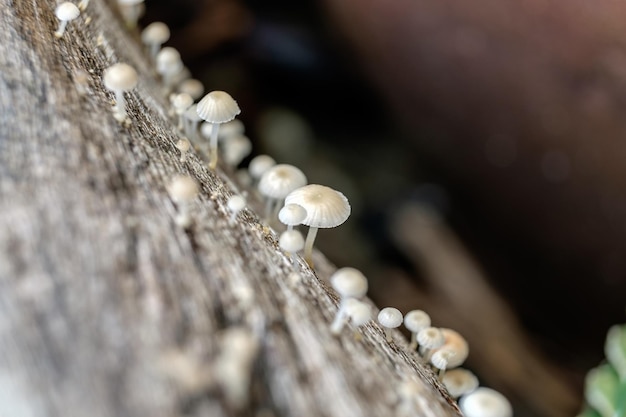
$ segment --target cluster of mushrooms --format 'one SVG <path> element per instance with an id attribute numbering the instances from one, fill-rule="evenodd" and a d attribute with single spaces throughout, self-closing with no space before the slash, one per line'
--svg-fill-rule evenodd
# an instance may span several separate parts
<path id="1" fill-rule="evenodd" d="M 243 123 L 235 118 L 240 112 L 237 102 L 225 91 L 213 91 L 203 96 L 205 88 L 200 81 L 193 79 L 174 48 L 161 46 L 169 39 L 170 31 L 164 23 L 156 22 L 144 28 L 141 38 L 163 82 L 164 91 L 171 104 L 171 114 L 182 137 L 175 144 L 181 155 L 180 161 L 185 162 L 188 154 L 194 148 L 207 155 L 209 169 L 216 169 L 218 161 L 218 142 L 222 145 L 221 153 L 225 164 L 235 169 L 250 153 L 253 146 L 245 135 Z M 298 253 L 302 251 L 306 262 L 312 268 L 312 249 L 318 229 L 336 227 L 348 220 L 351 210 L 348 200 L 342 193 L 324 185 L 309 184 L 304 173 L 294 165 L 278 164 L 269 155 L 259 155 L 251 160 L 247 170 L 241 172 L 248 185 L 253 185 L 265 202 L 264 222 L 274 226 L 277 220 L 285 226 L 278 240 L 280 248 L 286 252 L 296 267 Z M 468 344 L 458 332 L 450 329 L 432 327 L 429 315 L 421 310 L 410 311 L 405 316 L 396 308 L 389 307 L 381 309 L 376 319 L 385 332 L 387 343 L 395 343 L 390 330 L 403 325 L 412 333 L 409 350 L 416 353 L 422 362 L 431 365 L 452 397 L 459 400 L 460 408 L 467 417 L 512 417 L 512 407 L 503 395 L 489 388 L 479 387 L 477 378 L 470 370 L 460 368 L 469 353 Z M 366 277 L 355 268 L 346 267 L 338 270 L 330 277 L 330 283 L 340 298 L 339 308 L 330 328 L 331 334 L 340 335 L 346 324 L 352 325 L 355 339 L 360 340 L 359 328 L 372 320 L 372 307 L 361 299 L 367 294 L 368 284 Z M 138 84 L 138 75 L 133 67 L 125 63 L 117 63 L 104 70 L 102 84 L 115 95 L 114 117 L 122 124 L 129 123 L 124 95 Z M 166 189 L 177 206 L 176 224 L 184 228 L 190 227 L 193 221 L 189 206 L 199 193 L 199 183 L 188 175 L 180 175 L 173 178 Z M 68 2 L 61 3 L 55 11 L 60 23 L 54 36 L 62 37 L 69 22 L 75 19 L 87 8 L 89 0 L 81 0 L 78 5 Z M 135 27 L 144 10 L 143 0 L 117 0 L 120 13 L 129 29 Z M 227 206 L 231 213 L 230 222 L 234 222 L 247 203 L 244 195 L 233 195 L 228 199 Z M 416 393 L 417 388 L 409 381 L 400 389 L 401 405 Z M 309 226 L 306 240 L 296 227 L 301 225 Z"/>

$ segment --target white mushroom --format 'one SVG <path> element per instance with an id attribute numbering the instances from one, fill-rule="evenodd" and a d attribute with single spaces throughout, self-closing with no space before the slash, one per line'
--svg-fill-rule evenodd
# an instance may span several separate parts
<path id="1" fill-rule="evenodd" d="M 350 299 L 346 306 L 346 314 L 348 318 L 350 323 L 355 327 L 354 332 L 354 336 L 355 340 L 361 340 L 361 335 L 358 331 L 358 328 L 364 325 L 370 321 L 372 317 L 372 311 L 371 307 L 367 303 L 360 301 L 356 299 Z"/>
<path id="2" fill-rule="evenodd" d="M 305 209 L 301 206 L 296 204 L 287 204 L 279 211 L 278 216 L 281 223 L 287 225 L 287 230 L 292 230 L 294 226 L 300 225 L 305 218 L 307 214 Z"/>
<path id="3" fill-rule="evenodd" d="M 125 22 L 126 26 L 130 29 L 134 29 L 137 25 L 138 20 L 144 14 L 145 10 L 144 0 L 117 0 L 119 10 Z"/>
<path id="4" fill-rule="evenodd" d="M 198 138 L 198 123 L 202 120 L 199 116 L 197 112 L 197 104 L 192 104 L 184 113 L 184 130 L 186 135 L 195 140 L 199 139 Z M 206 150 L 204 146 L 202 150 Z"/>
<path id="5" fill-rule="evenodd" d="M 161 47 L 161 45 L 168 41 L 170 37 L 170 31 L 168 27 L 165 23 L 161 22 L 153 22 L 144 28 L 141 34 L 142 41 L 149 49 L 152 60 L 156 60 L 156 57 Z"/>
<path id="6" fill-rule="evenodd" d="M 483 387 L 480 387 L 470 393 L 463 396 L 459 402 L 459 406 L 465 417 L 513 417 L 513 410 L 511 404 L 502 394 L 492 389 Z"/>
<path id="7" fill-rule="evenodd" d="M 233 167 L 235 167 L 241 163 L 252 151 L 252 144 L 248 137 L 241 135 L 237 135 L 229 137 L 223 141 L 223 149 L 224 159 L 227 164 Z"/>
<path id="8" fill-rule="evenodd" d="M 442 346 L 445 340 L 443 335 L 440 329 L 435 327 L 427 327 L 419 332 L 417 336 L 417 340 L 420 345 L 420 353 L 426 362 L 428 362 L 433 349 L 438 348 Z"/>
<path id="9" fill-rule="evenodd" d="M 156 68 L 157 72 L 162 78 L 166 88 L 166 92 L 169 93 L 173 86 L 177 75 L 183 70 L 184 66 L 179 52 L 175 48 L 169 47 L 164 47 L 156 54 Z"/>
<path id="10" fill-rule="evenodd" d="M 106 88 L 114 92 L 116 97 L 115 114 L 115 118 L 119 121 L 125 121 L 127 113 L 124 96 L 124 92 L 131 90 L 137 85 L 138 79 L 137 73 L 133 67 L 124 63 L 117 63 L 106 69 L 103 74 L 103 83 Z"/>
<path id="11" fill-rule="evenodd" d="M 244 197 L 240 195 L 233 195 L 228 199 L 227 204 L 228 209 L 231 211 L 231 216 L 229 220 L 230 224 L 234 223 L 235 219 L 238 214 L 246 205 L 246 201 Z"/>
<path id="12" fill-rule="evenodd" d="M 87 8 L 90 1 L 91 0 L 81 0 L 78 5 L 79 10 L 82 12 Z"/>
<path id="13" fill-rule="evenodd" d="M 335 334 L 339 334 L 345 323 L 347 317 L 347 313 L 346 309 L 348 300 L 361 298 L 367 293 L 368 285 L 366 277 L 357 269 L 349 267 L 345 267 L 337 270 L 329 279 L 333 288 L 340 296 L 340 303 L 339 308 L 331 327 L 331 333 Z"/>
<path id="14" fill-rule="evenodd" d="M 313 266 L 312 257 L 312 250 L 314 241 L 319 228 L 331 228 L 336 227 L 344 223 L 348 218 L 351 212 L 351 208 L 347 198 L 340 192 L 326 186 L 315 184 L 310 184 L 297 189 L 291 192 L 285 199 L 285 204 L 297 204 L 303 207 L 307 213 L 307 217 L 303 220 L 302 224 L 309 226 L 309 230 L 305 244 L 304 255 L 305 259 L 310 266 Z"/>
<path id="15" fill-rule="evenodd" d="M 193 98 L 189 94 L 185 93 L 174 94 L 171 100 L 171 102 L 176 114 L 178 117 L 178 124 L 177 128 L 182 131 L 184 127 L 184 115 L 187 110 L 193 105 Z M 189 132 L 184 132 L 187 134 Z"/>
<path id="16" fill-rule="evenodd" d="M 463 395 L 470 393 L 478 387 L 478 379 L 471 371 L 461 368 L 448 370 L 442 378 L 442 382 L 446 388 L 451 397 L 455 399 Z"/>
<path id="17" fill-rule="evenodd" d="M 223 91 L 212 91 L 205 96 L 197 105 L 197 114 L 204 120 L 212 124 L 210 143 L 210 150 L 209 167 L 214 170 L 217 166 L 218 156 L 217 151 L 219 130 L 220 124 L 225 123 L 234 119 L 236 115 L 240 114 L 240 110 L 235 100 L 227 93 Z"/>
<path id="18" fill-rule="evenodd" d="M 177 205 L 179 210 L 179 214 L 176 218 L 176 222 L 180 227 L 187 228 L 191 225 L 191 219 L 189 215 L 189 204 L 197 195 L 199 191 L 199 186 L 196 180 L 186 175 L 178 175 L 172 179 L 167 189 L 170 196 Z"/>
<path id="19" fill-rule="evenodd" d="M 251 177 L 254 181 L 258 181 L 265 172 L 273 166 L 276 165 L 276 161 L 268 155 L 258 155 L 251 160 L 248 166 L 248 171 Z"/>
<path id="20" fill-rule="evenodd" d="M 204 91 L 204 86 L 200 80 L 190 78 L 181 82 L 178 86 L 178 93 L 186 93 L 190 95 L 194 100 L 198 100 L 203 95 Z"/>
<path id="21" fill-rule="evenodd" d="M 439 350 L 446 350 L 455 354 L 451 357 L 448 364 L 448 369 L 456 368 L 464 363 L 469 354 L 469 346 L 464 337 L 454 330 L 445 328 L 441 328 L 440 330 L 444 338 L 444 343 L 439 348 L 435 348 L 432 352 L 432 355 Z"/>
<path id="22" fill-rule="evenodd" d="M 65 31 L 67 24 L 71 21 L 75 19 L 80 15 L 80 11 L 78 7 L 71 2 L 64 2 L 59 4 L 55 10 L 55 15 L 60 21 L 59 26 L 56 32 L 55 31 L 55 36 L 58 38 L 62 37 Z"/>
<path id="23" fill-rule="evenodd" d="M 450 359 L 455 356 L 455 352 L 445 349 L 439 349 L 431 355 L 430 360 L 431 364 L 437 369 L 439 369 L 439 377 L 440 379 L 444 376 L 445 372 L 449 365 Z"/>
<path id="24" fill-rule="evenodd" d="M 258 185 L 259 192 L 266 198 L 266 207 L 265 218 L 267 222 L 272 218 L 272 214 L 280 207 L 283 199 L 293 191 L 307 184 L 307 179 L 304 173 L 298 168 L 292 165 L 286 164 L 278 164 L 268 169 L 262 176 Z"/>
<path id="25" fill-rule="evenodd" d="M 219 141 L 220 140 L 226 139 L 232 136 L 243 135 L 245 132 L 245 127 L 242 121 L 236 118 L 221 125 L 218 137 Z"/>
<path id="26" fill-rule="evenodd" d="M 412 310 L 405 315 L 404 320 L 404 324 L 407 329 L 411 332 L 411 341 L 409 347 L 410 350 L 415 350 L 418 346 L 417 340 L 417 336 L 418 332 L 425 328 L 430 327 L 431 323 L 430 316 L 422 310 Z"/>
<path id="27" fill-rule="evenodd" d="M 302 250 L 304 246 L 304 239 L 302 235 L 299 231 L 295 230 L 289 230 L 282 233 L 279 238 L 279 244 L 280 248 L 286 252 L 291 258 L 295 267 L 296 264 L 296 259 L 293 255 Z"/>
<path id="28" fill-rule="evenodd" d="M 176 145 L 177 149 L 181 152 L 180 162 L 183 163 L 186 161 L 187 152 L 190 150 L 191 146 L 190 141 L 186 138 L 182 138 L 177 141 Z"/>
<path id="29" fill-rule="evenodd" d="M 384 329 L 387 342 L 392 342 L 391 329 L 397 328 L 402 324 L 403 320 L 403 316 L 401 312 L 397 309 L 392 307 L 386 307 L 381 310 L 378 315 L 378 322 Z"/>

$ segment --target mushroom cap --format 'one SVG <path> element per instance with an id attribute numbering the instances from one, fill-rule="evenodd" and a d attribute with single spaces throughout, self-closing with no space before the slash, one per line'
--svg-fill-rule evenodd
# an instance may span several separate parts
<path id="1" fill-rule="evenodd" d="M 397 328 L 402 324 L 403 320 L 403 316 L 401 312 L 397 309 L 392 307 L 386 307 L 381 310 L 378 315 L 378 322 L 383 326 L 387 328 Z"/>
<path id="2" fill-rule="evenodd" d="M 202 119 L 198 116 L 197 111 L 197 104 L 193 104 L 189 107 L 188 107 L 184 114 L 184 117 L 188 120 L 192 121 L 193 122 L 198 122 Z"/>
<path id="3" fill-rule="evenodd" d="M 204 92 L 204 86 L 202 82 L 196 79 L 189 78 L 183 81 L 179 84 L 178 89 L 178 93 L 186 93 L 190 95 L 195 101 L 200 98 Z"/>
<path id="4" fill-rule="evenodd" d="M 463 364 L 469 355 L 469 346 L 464 337 L 454 330 L 446 328 L 441 328 L 440 330 L 444 338 L 444 344 L 436 350 L 444 349 L 456 353 L 449 361 L 448 368 L 454 368 Z"/>
<path id="5" fill-rule="evenodd" d="M 138 79 L 138 75 L 135 69 L 131 66 L 125 63 L 116 63 L 106 69 L 103 74 L 103 82 L 106 88 L 112 91 L 127 91 L 132 89 L 137 85 Z"/>
<path id="6" fill-rule="evenodd" d="M 193 105 L 193 99 L 189 94 L 185 93 L 181 93 L 174 95 L 174 96 L 172 100 L 172 105 L 178 110 L 186 110 L 191 106 Z"/>
<path id="7" fill-rule="evenodd" d="M 182 152 L 186 152 L 191 148 L 191 144 L 189 140 L 186 138 L 180 138 L 176 143 L 176 147 Z"/>
<path id="8" fill-rule="evenodd" d="M 213 123 L 224 123 L 233 120 L 236 115 L 240 114 L 240 109 L 235 100 L 227 93 L 223 91 L 212 91 L 203 97 L 198 104 L 197 110 L 199 117 L 208 122 Z"/>
<path id="9" fill-rule="evenodd" d="M 279 240 L 279 244 L 280 248 L 288 252 L 298 252 L 304 248 L 305 241 L 302 235 L 299 231 L 295 230 L 287 230 L 280 235 Z"/>
<path id="10" fill-rule="evenodd" d="M 268 155 L 258 155 L 251 160 L 248 167 L 249 174 L 256 179 L 260 178 L 266 171 L 276 164 L 276 162 L 273 158 Z"/>
<path id="11" fill-rule="evenodd" d="M 167 188 L 168 192 L 173 200 L 178 203 L 181 202 L 186 202 L 191 200 L 196 197 L 199 191 L 199 186 L 196 180 L 186 175 L 177 175 L 171 181 Z"/>
<path id="12" fill-rule="evenodd" d="M 301 224 L 304 219 L 305 219 L 307 214 L 305 209 L 301 206 L 297 204 L 287 204 L 279 211 L 278 216 L 280 222 L 288 226 L 295 226 Z"/>
<path id="13" fill-rule="evenodd" d="M 439 369 L 444 370 L 448 368 L 450 360 L 455 356 L 455 352 L 447 349 L 440 349 L 434 352 L 430 358 L 430 361 L 432 365 Z"/>
<path id="14" fill-rule="evenodd" d="M 70 21 L 76 19 L 80 14 L 80 10 L 76 5 L 71 2 L 63 2 L 56 7 L 55 12 L 56 17 L 60 20 L 65 21 Z"/>
<path id="15" fill-rule="evenodd" d="M 141 34 L 141 39 L 144 44 L 162 44 L 169 40 L 170 36 L 170 32 L 169 28 L 165 23 L 161 22 L 153 22 L 144 28 Z"/>
<path id="16" fill-rule="evenodd" d="M 351 208 L 347 198 L 340 192 L 326 186 L 315 184 L 311 184 L 298 188 L 285 197 L 285 204 L 297 204 L 303 206 L 307 213 L 307 217 L 303 220 L 302 224 L 312 227 L 319 228 L 329 228 L 336 227 L 344 223 L 348 218 L 351 212 Z"/>
<path id="17" fill-rule="evenodd" d="M 461 410 L 466 417 L 513 417 L 513 410 L 511 404 L 502 394 L 492 389 L 483 387 L 480 387 L 472 392 L 462 397 L 459 402 L 459 406 Z"/>
<path id="18" fill-rule="evenodd" d="M 425 328 L 431 326 L 431 320 L 428 314 L 421 310 L 412 310 L 405 315 L 404 320 L 404 324 L 407 329 L 413 333 L 416 333 Z"/>
<path id="19" fill-rule="evenodd" d="M 345 267 L 337 270 L 330 278 L 331 285 L 338 294 L 343 298 L 361 298 L 367 293 L 368 287 L 368 283 L 367 279 L 360 271 L 355 268 L 349 267 Z"/>
<path id="20" fill-rule="evenodd" d="M 357 327 L 361 326 L 365 324 L 370 321 L 372 317 L 372 313 L 371 308 L 368 304 L 360 301 L 356 299 L 348 299 L 346 306 L 346 313 L 350 320 L 353 325 Z"/>
<path id="21" fill-rule="evenodd" d="M 445 340 L 443 334 L 439 328 L 433 327 L 427 327 L 427 328 L 420 330 L 417 335 L 417 340 L 420 345 L 425 348 L 430 349 L 435 349 L 442 346 Z"/>
<path id="22" fill-rule="evenodd" d="M 307 184 L 307 179 L 304 173 L 295 166 L 287 164 L 278 164 L 268 169 L 262 176 L 258 185 L 258 189 L 263 196 L 274 199 L 283 199 L 291 192 Z"/>
<path id="23" fill-rule="evenodd" d="M 243 135 L 245 132 L 245 127 L 242 121 L 236 118 L 225 123 L 220 126 L 219 135 L 219 139 L 224 139 L 232 136 Z"/>
<path id="24" fill-rule="evenodd" d="M 223 148 L 224 160 L 228 165 L 235 166 L 239 164 L 246 157 L 252 152 L 252 144 L 248 137 L 241 135 L 235 135 L 237 136 L 232 136 L 223 142 Z"/>
<path id="25" fill-rule="evenodd" d="M 157 72 L 162 75 L 167 74 L 173 74 L 181 71 L 184 67 L 180 54 L 175 48 L 169 47 L 163 47 L 158 53 L 156 57 L 156 62 Z"/>
<path id="26" fill-rule="evenodd" d="M 243 196 L 239 195 L 232 195 L 227 201 L 227 205 L 228 209 L 232 212 L 238 212 L 245 208 L 246 204 L 246 200 Z"/>
<path id="27" fill-rule="evenodd" d="M 442 382 L 448 391 L 451 397 L 456 398 L 469 393 L 476 389 L 478 386 L 478 379 L 471 371 L 462 368 L 458 368 L 447 371 L 442 378 Z"/>

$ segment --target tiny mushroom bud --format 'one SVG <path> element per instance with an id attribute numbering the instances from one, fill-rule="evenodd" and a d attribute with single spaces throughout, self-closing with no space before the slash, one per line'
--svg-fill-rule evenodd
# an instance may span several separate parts
<path id="1" fill-rule="evenodd" d="M 465 417 L 513 417 L 513 410 L 511 404 L 503 395 L 496 391 L 485 387 L 480 387 L 472 392 L 462 397 L 459 402 L 459 406 Z"/>
<path id="2" fill-rule="evenodd" d="M 478 387 L 478 379 L 471 371 L 461 368 L 457 368 L 446 372 L 442 378 L 442 382 L 446 388 L 451 397 L 455 399 L 463 395 L 470 393 Z"/>
<path id="3" fill-rule="evenodd" d="M 280 206 L 284 198 L 293 191 L 307 184 L 307 179 L 304 173 L 295 166 L 286 164 L 279 164 L 272 167 L 265 172 L 259 181 L 258 188 L 260 192 L 266 199 L 266 211 L 265 215 L 266 221 L 270 220 L 273 214 Z"/>
<path id="4" fill-rule="evenodd" d="M 451 358 L 455 356 L 455 352 L 445 349 L 439 349 L 433 353 L 430 359 L 431 364 L 436 368 L 439 369 L 439 378 L 441 379 L 444 375 L 445 372 L 448 367 L 449 362 Z"/>
<path id="5" fill-rule="evenodd" d="M 141 34 L 141 38 L 143 43 L 149 48 L 152 60 L 155 60 L 158 53 L 161 47 L 161 45 L 168 41 L 170 37 L 170 31 L 168 27 L 165 23 L 161 22 L 153 22 L 144 28 Z"/>
<path id="6" fill-rule="evenodd" d="M 175 77 L 183 70 L 184 66 L 179 52 L 175 48 L 169 47 L 164 47 L 156 54 L 156 66 L 157 72 L 163 79 L 167 92 L 170 91 L 174 83 Z"/>
<path id="7" fill-rule="evenodd" d="M 178 116 L 178 129 L 181 130 L 184 128 L 184 114 L 193 104 L 193 98 L 189 94 L 185 93 L 175 94 L 171 101 L 172 105 L 174 108 L 175 112 Z M 187 132 L 184 133 L 188 134 Z"/>
<path id="8" fill-rule="evenodd" d="M 425 360 L 425 361 L 429 361 L 432 350 L 438 348 L 442 346 L 445 340 L 441 330 L 435 327 L 428 327 L 423 329 L 418 333 L 417 338 L 418 343 L 421 345 L 420 349 L 420 353 Z"/>
<path id="9" fill-rule="evenodd" d="M 340 333 L 345 323 L 347 314 L 347 304 L 349 299 L 356 299 L 361 298 L 367 293 L 368 285 L 366 277 L 357 269 L 349 267 L 345 267 L 337 270 L 329 279 L 333 288 L 340 296 L 340 304 L 339 309 L 331 326 L 331 333 L 336 335 Z"/>
<path id="10" fill-rule="evenodd" d="M 385 334 L 387 342 L 392 342 L 392 338 L 390 330 L 398 327 L 402 324 L 403 320 L 403 316 L 401 312 L 397 309 L 392 307 L 386 307 L 381 310 L 378 315 L 378 321 L 380 325 L 384 327 Z"/>
<path id="11" fill-rule="evenodd" d="M 177 141 L 176 145 L 177 149 L 181 152 L 180 162 L 182 163 L 186 161 L 187 152 L 190 150 L 191 146 L 190 141 L 186 138 L 181 138 L 181 139 Z"/>
<path id="12" fill-rule="evenodd" d="M 346 307 L 346 313 L 348 317 L 350 322 L 355 328 L 354 332 L 354 336 L 355 340 L 360 340 L 361 336 L 357 329 L 370 321 L 372 317 L 372 313 L 371 308 L 368 304 L 360 301 L 356 299 L 350 299 Z"/>
<path id="13" fill-rule="evenodd" d="M 124 97 L 124 92 L 132 90 L 137 85 L 138 79 L 137 73 L 133 67 L 124 63 L 117 63 L 106 69 L 103 74 L 103 82 L 105 87 L 115 93 L 116 99 L 115 111 L 114 116 L 118 121 L 122 121 L 126 119 L 126 105 Z"/>
<path id="14" fill-rule="evenodd" d="M 294 226 L 300 225 L 305 218 L 307 214 L 305 209 L 301 206 L 297 204 L 287 204 L 279 211 L 278 216 L 281 223 L 287 225 L 288 230 L 292 230 Z"/>
<path id="15" fill-rule="evenodd" d="M 56 32 L 55 31 L 55 36 L 58 38 L 62 37 L 65 31 L 67 24 L 71 21 L 75 19 L 80 15 L 80 11 L 78 7 L 71 2 L 63 2 L 56 7 L 55 13 L 56 17 L 60 20 L 59 26 Z"/>
<path id="16" fill-rule="evenodd" d="M 405 315 L 404 320 L 404 324 L 406 328 L 412 333 L 411 340 L 409 347 L 410 350 L 414 350 L 418 347 L 417 338 L 417 333 L 421 330 L 425 328 L 430 327 L 431 323 L 430 315 L 421 310 L 413 310 Z"/>
<path id="17" fill-rule="evenodd" d="M 351 208 L 347 198 L 340 192 L 326 186 L 315 184 L 311 184 L 299 188 L 291 192 L 285 199 L 285 204 L 297 204 L 303 207 L 307 213 L 307 217 L 303 220 L 302 224 L 309 226 L 309 230 L 305 244 L 304 255 L 306 261 L 312 268 L 312 250 L 314 241 L 319 228 L 331 228 L 336 227 L 344 223 L 348 218 L 351 212 Z"/>
<path id="18" fill-rule="evenodd" d="M 303 249 L 304 245 L 304 239 L 302 235 L 299 231 L 295 230 L 289 230 L 282 233 L 279 238 L 279 244 L 280 248 L 286 252 L 291 258 L 295 267 L 296 262 L 296 258 L 292 255 L 298 252 Z"/>
<path id="19" fill-rule="evenodd" d="M 179 214 L 176 218 L 176 223 L 183 228 L 188 228 L 191 223 L 191 219 L 189 215 L 189 204 L 197 195 L 199 191 L 199 186 L 196 180 L 186 175 L 178 175 L 172 179 L 168 187 L 168 191 L 172 200 L 179 206 Z"/>
<path id="20" fill-rule="evenodd" d="M 223 91 L 212 91 L 205 96 L 197 105 L 197 112 L 200 117 L 207 122 L 212 123 L 210 143 L 210 151 L 209 166 L 212 170 L 216 168 L 218 159 L 217 148 L 217 144 L 220 124 L 233 120 L 240 112 L 239 107 L 234 99 L 227 93 Z"/>
<path id="21" fill-rule="evenodd" d="M 248 169 L 250 175 L 254 181 L 258 181 L 266 171 L 276 164 L 276 162 L 273 158 L 268 155 L 258 155 L 251 160 L 249 164 Z"/>
<path id="22" fill-rule="evenodd" d="M 186 93 L 190 95 L 194 100 L 198 100 L 204 92 L 204 86 L 200 80 L 190 78 L 182 81 L 178 87 L 178 93 Z"/>
<path id="23" fill-rule="evenodd" d="M 245 135 L 237 135 L 236 136 L 232 136 L 225 139 L 223 144 L 224 152 L 224 159 L 227 164 L 234 167 L 240 164 L 252 151 L 252 143 Z"/>
<path id="24" fill-rule="evenodd" d="M 228 199 L 227 204 L 228 208 L 231 212 L 231 216 L 229 220 L 231 224 L 235 221 L 236 217 L 241 210 L 246 207 L 246 201 L 244 197 L 240 195 L 233 195 Z"/>
<path id="25" fill-rule="evenodd" d="M 139 19 L 143 14 L 145 10 L 144 0 L 117 0 L 118 6 L 127 27 L 131 29 L 135 28 Z"/>

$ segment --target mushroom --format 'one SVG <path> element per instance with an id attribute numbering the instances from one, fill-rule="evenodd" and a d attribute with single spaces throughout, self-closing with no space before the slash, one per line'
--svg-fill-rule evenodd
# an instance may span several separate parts
<path id="1" fill-rule="evenodd" d="M 115 93 L 116 99 L 115 111 L 114 116 L 119 121 L 125 121 L 127 113 L 126 110 L 126 105 L 124 97 L 124 92 L 131 90 L 137 85 L 138 79 L 137 73 L 133 67 L 124 63 L 117 63 L 106 69 L 103 74 L 103 82 L 105 87 Z"/>
<path id="2" fill-rule="evenodd" d="M 130 29 L 134 29 L 137 25 L 138 20 L 144 14 L 145 10 L 144 0 L 117 0 L 118 7 L 126 25 Z"/>
<path id="3" fill-rule="evenodd" d="M 188 228 L 191 223 L 191 219 L 189 215 L 189 204 L 197 195 L 199 191 L 199 186 L 196 180 L 186 175 L 178 175 L 172 179 L 167 189 L 173 201 L 178 205 L 179 213 L 176 219 L 176 223 L 183 228 Z"/>
<path id="4" fill-rule="evenodd" d="M 297 204 L 287 204 L 279 211 L 278 216 L 281 223 L 287 225 L 287 230 L 292 230 L 294 226 L 302 224 L 302 222 L 306 217 L 307 214 L 305 209 L 301 206 Z"/>
<path id="5" fill-rule="evenodd" d="M 141 34 L 141 38 L 143 43 L 149 48 L 152 60 L 156 60 L 156 57 L 161 47 L 161 45 L 168 41 L 170 37 L 170 31 L 168 27 L 165 23 L 161 22 L 153 22 L 144 28 Z"/>
<path id="6" fill-rule="evenodd" d="M 234 223 L 235 219 L 239 212 L 245 208 L 246 202 L 245 198 L 240 195 L 233 195 L 228 199 L 227 204 L 228 209 L 231 211 L 231 216 L 229 220 L 230 224 Z"/>
<path id="7" fill-rule="evenodd" d="M 56 17 L 60 20 L 59 26 L 56 32 L 55 31 L 55 36 L 58 38 L 62 37 L 65 31 L 67 24 L 71 21 L 75 19 L 80 15 L 80 11 L 78 7 L 71 2 L 63 2 L 56 7 L 55 12 Z"/>
<path id="8" fill-rule="evenodd" d="M 435 348 L 432 353 L 433 354 L 440 350 L 445 350 L 454 353 L 454 356 L 450 357 L 448 365 L 448 369 L 456 368 L 464 363 L 469 354 L 469 346 L 464 337 L 454 330 L 445 328 L 440 329 L 444 339 L 444 343 L 439 348 Z"/>
<path id="9" fill-rule="evenodd" d="M 483 387 L 480 387 L 472 392 L 462 397 L 459 402 L 459 406 L 465 417 L 513 417 L 513 410 L 511 404 L 502 394 L 492 389 Z"/>
<path id="10" fill-rule="evenodd" d="M 186 138 L 182 138 L 177 141 L 176 145 L 177 149 L 181 152 L 180 162 L 183 163 L 186 161 L 187 152 L 190 150 L 191 146 L 190 141 Z"/>
<path id="11" fill-rule="evenodd" d="M 438 375 L 440 379 L 444 376 L 446 369 L 448 369 L 450 360 L 452 358 L 455 356 L 455 352 L 447 349 L 439 349 L 431 355 L 430 360 L 431 364 L 437 369 L 439 369 L 439 373 Z"/>
<path id="12" fill-rule="evenodd" d="M 78 7 L 81 12 L 87 9 L 90 0 L 81 0 L 78 5 Z"/>
<path id="13" fill-rule="evenodd" d="M 200 80 L 190 78 L 181 82 L 178 86 L 178 93 L 186 93 L 190 95 L 194 100 L 198 100 L 204 92 L 204 86 Z"/>
<path id="14" fill-rule="evenodd" d="M 240 164 L 252 151 L 252 143 L 245 135 L 237 135 L 236 136 L 232 136 L 225 139 L 223 144 L 224 154 L 224 159 L 227 164 L 234 167 Z"/>
<path id="15" fill-rule="evenodd" d="M 398 327 L 402 324 L 403 320 L 403 316 L 401 312 L 397 309 L 392 307 L 386 307 L 381 310 L 378 315 L 378 321 L 380 325 L 384 327 L 385 334 L 387 342 L 391 343 L 393 339 L 392 338 L 390 330 Z"/>
<path id="16" fill-rule="evenodd" d="M 308 264 L 312 267 L 312 250 L 314 241 L 319 228 L 331 228 L 336 227 L 344 223 L 348 218 L 351 212 L 351 208 L 347 198 L 341 193 L 329 187 L 316 184 L 310 184 L 297 189 L 291 192 L 285 199 L 285 204 L 297 204 L 303 207 L 306 211 L 307 215 L 302 224 L 309 226 L 309 231 L 305 242 L 304 257 Z"/>
<path id="17" fill-rule="evenodd" d="M 333 288 L 340 296 L 340 303 L 338 311 L 330 328 L 332 333 L 336 335 L 340 333 L 346 321 L 348 300 L 361 298 L 367 293 L 368 287 L 368 282 L 365 276 L 357 269 L 350 267 L 345 267 L 337 270 L 329 279 Z"/>
<path id="18" fill-rule="evenodd" d="M 260 192 L 266 199 L 266 208 L 265 217 L 266 221 L 270 220 L 273 214 L 280 206 L 283 199 L 293 191 L 307 184 L 307 179 L 304 173 L 298 168 L 292 165 L 286 164 L 278 164 L 268 169 L 262 176 L 259 182 L 258 188 Z"/>
<path id="19" fill-rule="evenodd" d="M 193 104 L 184 112 L 184 116 L 185 134 L 193 139 L 197 140 L 198 138 L 197 129 L 198 131 L 198 123 L 202 120 L 197 112 L 197 105 Z"/>
<path id="20" fill-rule="evenodd" d="M 471 371 L 461 368 L 448 370 L 442 378 L 442 383 L 446 388 L 451 397 L 455 399 L 463 395 L 470 393 L 478 387 L 478 379 Z"/>
<path id="21" fill-rule="evenodd" d="M 187 110 L 193 105 L 193 98 L 189 94 L 185 93 L 178 93 L 180 94 L 175 94 L 171 100 L 172 105 L 178 118 L 178 124 L 177 128 L 182 131 L 184 127 L 184 115 Z M 190 133 L 186 132 L 184 133 L 188 135 Z"/>
<path id="22" fill-rule="evenodd" d="M 409 347 L 410 350 L 415 350 L 418 346 L 417 340 L 417 336 L 418 332 L 425 328 L 430 327 L 431 323 L 430 316 L 422 310 L 412 310 L 405 315 L 404 320 L 404 324 L 407 329 L 411 332 L 411 341 Z"/>
<path id="23" fill-rule="evenodd" d="M 289 230 L 282 233 L 279 238 L 279 244 L 280 248 L 286 252 L 291 257 L 294 267 L 296 263 L 296 259 L 292 255 L 303 249 L 304 245 L 304 239 L 302 235 L 299 231 L 295 230 Z"/>
<path id="24" fill-rule="evenodd" d="M 354 332 L 354 337 L 357 341 L 361 340 L 361 335 L 358 331 L 358 328 L 364 325 L 370 321 L 372 317 L 372 313 L 370 305 L 364 302 L 360 301 L 356 299 L 350 299 L 346 307 L 346 313 L 350 323 L 355 327 Z"/>
<path id="25" fill-rule="evenodd" d="M 248 166 L 248 171 L 251 177 L 254 181 L 258 181 L 265 172 L 273 166 L 276 165 L 276 161 L 268 155 L 258 155 L 251 160 Z"/>
<path id="26" fill-rule="evenodd" d="M 417 340 L 420 345 L 420 353 L 427 363 L 433 350 L 442 346 L 445 341 L 443 334 L 439 328 L 433 327 L 428 327 L 421 330 L 417 335 Z"/>
<path id="27" fill-rule="evenodd" d="M 225 123 L 234 119 L 236 115 L 240 114 L 240 109 L 235 100 L 227 93 L 223 91 L 212 91 L 205 96 L 197 105 L 197 113 L 200 118 L 212 124 L 212 128 L 210 138 L 210 150 L 209 167 L 215 170 L 218 160 L 217 145 L 220 124 Z"/>
<path id="28" fill-rule="evenodd" d="M 156 54 L 156 68 L 157 72 L 162 78 L 166 88 L 165 87 L 167 94 L 171 90 L 177 75 L 179 73 L 183 70 L 184 66 L 179 52 L 175 48 L 169 47 L 164 47 Z"/>

